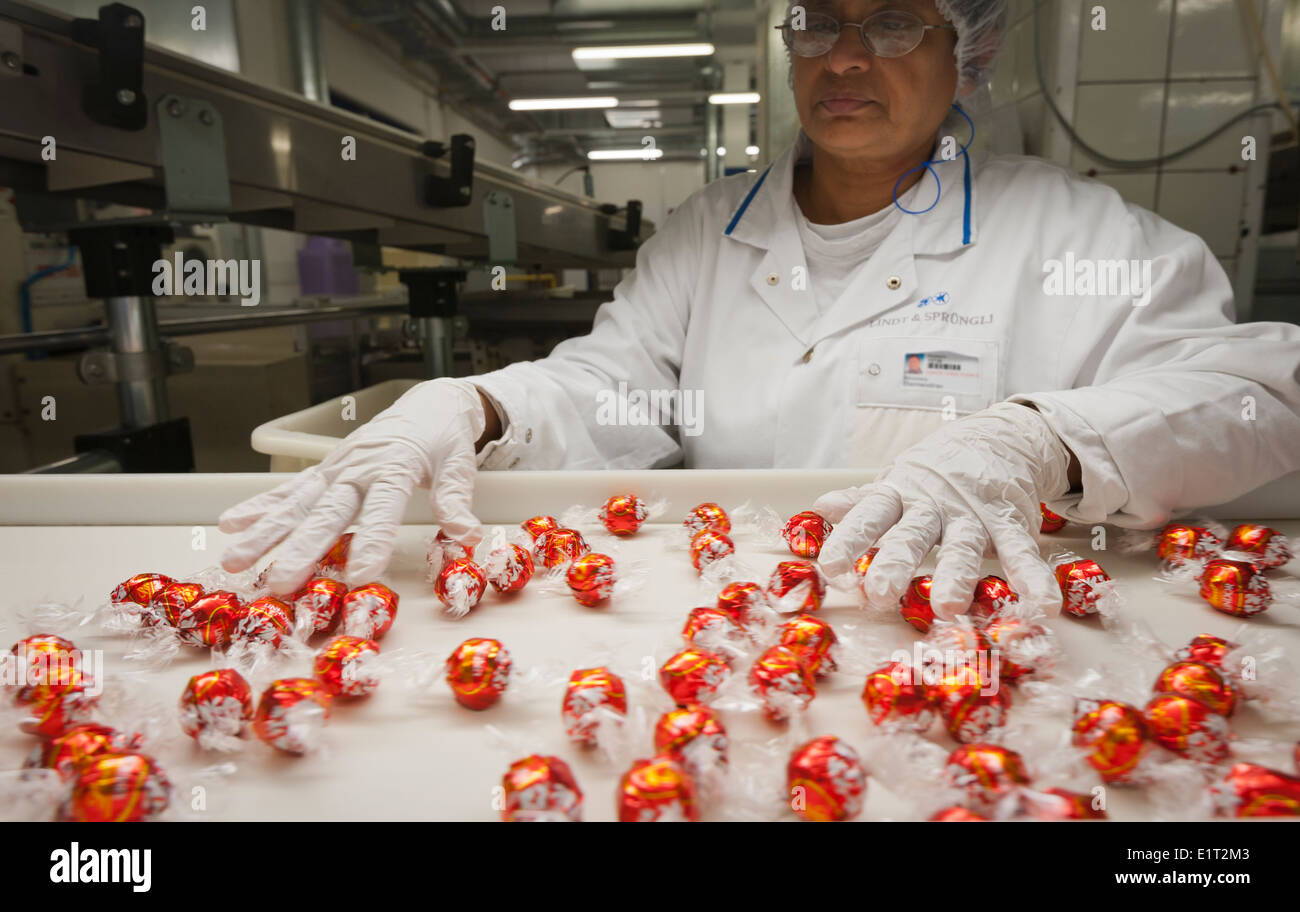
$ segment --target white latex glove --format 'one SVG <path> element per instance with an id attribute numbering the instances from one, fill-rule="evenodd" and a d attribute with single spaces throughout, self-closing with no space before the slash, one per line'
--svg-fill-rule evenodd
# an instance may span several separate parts
<path id="1" fill-rule="evenodd" d="M 310 577 L 314 566 L 351 523 L 359 523 L 350 547 L 345 577 L 352 586 L 376 580 L 389 563 L 395 538 L 414 487 L 428 487 L 434 520 L 446 535 L 471 548 L 483 538 L 482 526 L 470 510 L 477 467 L 475 444 L 486 427 L 479 393 L 473 384 L 460 379 L 440 378 L 415 385 L 387 409 L 349 435 L 320 465 L 309 467 L 276 488 L 228 509 L 219 517 L 219 530 L 229 533 L 249 530 L 223 553 L 222 567 L 231 572 L 242 572 L 283 539 L 267 581 L 273 593 L 284 595 L 298 590 Z"/>
<path id="2" fill-rule="evenodd" d="M 1060 613 L 1062 598 L 1054 573 L 1040 557 L 1037 540 L 1041 523 L 1040 503 L 1067 493 L 1070 452 L 1036 410 L 1016 403 L 1005 402 L 949 423 L 900 454 L 875 483 L 824 494 L 812 508 L 835 525 L 820 554 L 821 567 L 830 577 L 849 571 L 855 559 L 875 545 L 880 549 L 870 564 L 863 587 L 872 608 L 886 609 L 895 606 L 933 546 L 939 545 L 930 603 L 937 618 L 949 620 L 968 611 L 986 552 L 998 554 L 1009 582 L 1025 606 L 1036 606 L 1052 617 Z"/>

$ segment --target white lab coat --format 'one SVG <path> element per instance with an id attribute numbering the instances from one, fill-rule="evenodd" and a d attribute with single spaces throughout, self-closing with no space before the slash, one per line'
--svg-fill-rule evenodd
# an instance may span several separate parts
<path id="1" fill-rule="evenodd" d="M 508 432 L 479 456 L 482 468 L 723 468 L 878 468 L 948 419 L 1009 399 L 1034 404 L 1083 465 L 1083 490 L 1048 504 L 1071 520 L 1148 527 L 1180 510 L 1224 502 L 1300 467 L 1300 327 L 1272 323 L 1234 324 L 1232 287 L 1203 240 L 1122 199 L 1113 189 L 1043 160 L 1012 155 L 975 162 L 965 155 L 936 166 L 944 190 L 932 211 L 904 217 L 832 306 L 819 315 L 801 274 L 806 267 L 792 208 L 793 164 L 812 150 L 804 133 L 768 170 L 717 180 L 691 196 L 639 250 L 635 267 L 600 308 L 590 334 L 564 341 L 546 358 L 470 378 L 501 407 Z M 627 391 L 676 390 L 703 403 L 695 426 L 610 424 L 609 397 L 622 381 Z M 1044 285 L 1083 260 L 1116 261 L 1149 261 L 1150 283 L 1118 289 Z M 928 178 L 912 204 L 920 209 L 935 198 Z M 907 374 L 909 355 L 926 355 L 922 373 Z"/>

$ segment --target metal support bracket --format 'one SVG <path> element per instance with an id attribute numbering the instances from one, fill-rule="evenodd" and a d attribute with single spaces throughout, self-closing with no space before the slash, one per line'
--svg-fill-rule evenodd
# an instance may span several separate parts
<path id="1" fill-rule="evenodd" d="M 418 268 L 399 270 L 399 279 L 408 288 L 408 303 L 410 314 L 413 318 L 442 317 L 454 317 L 457 312 L 457 284 L 467 279 L 467 271 L 450 268 Z"/>
<path id="2" fill-rule="evenodd" d="M 98 20 L 79 18 L 72 22 L 72 37 L 79 43 L 98 50 L 98 81 L 83 86 L 82 107 L 85 114 L 96 123 L 131 131 L 142 130 L 148 123 L 148 109 L 142 88 L 145 23 L 144 16 L 137 10 L 119 2 L 100 7 Z"/>
<path id="3" fill-rule="evenodd" d="M 488 261 L 493 264 L 512 265 L 516 263 L 518 258 L 514 200 L 510 194 L 498 191 L 490 191 L 484 195 L 483 208 L 483 221 L 488 240 Z"/>
<path id="4" fill-rule="evenodd" d="M 466 206 L 471 202 L 472 194 L 475 142 L 470 134 L 456 134 L 451 137 L 450 158 L 450 173 L 447 177 L 431 174 L 426 176 L 425 189 L 425 201 L 427 205 L 442 208 Z M 446 150 L 437 143 L 426 143 L 424 147 L 426 153 L 439 158 Z"/>
<path id="5" fill-rule="evenodd" d="M 629 200 L 626 207 L 625 226 L 624 230 L 609 229 L 607 237 L 608 245 L 611 250 L 634 250 L 638 248 L 641 242 L 640 234 L 641 228 L 642 204 L 641 200 Z M 618 210 L 611 206 L 603 206 L 601 210 L 605 210 L 612 215 Z"/>
<path id="6" fill-rule="evenodd" d="M 130 381 L 147 381 L 176 374 L 193 372 L 194 366 L 194 356 L 191 348 L 177 343 L 165 342 L 162 350 L 155 352 L 116 353 L 108 350 L 93 350 L 82 353 L 76 364 L 77 377 L 86 385 L 109 384 Z"/>
<path id="7" fill-rule="evenodd" d="M 199 213 L 221 215 L 229 213 L 231 207 L 230 184 L 227 168 L 226 149 L 221 115 L 209 101 L 170 94 L 159 97 L 156 108 L 167 208 L 170 213 Z"/>

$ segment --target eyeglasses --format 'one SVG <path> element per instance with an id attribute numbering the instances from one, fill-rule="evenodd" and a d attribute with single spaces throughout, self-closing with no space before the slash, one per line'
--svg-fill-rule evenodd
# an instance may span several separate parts
<path id="1" fill-rule="evenodd" d="M 793 54 L 803 57 L 816 57 L 828 53 L 839 39 L 841 27 L 857 28 L 865 47 L 876 57 L 894 58 L 906 55 L 919 46 L 929 29 L 955 29 L 953 25 L 929 25 L 916 15 L 902 10 L 886 10 L 874 14 L 861 23 L 841 22 L 830 15 L 813 12 L 804 13 L 804 28 L 795 28 L 790 19 L 776 28 L 782 32 L 784 42 Z"/>

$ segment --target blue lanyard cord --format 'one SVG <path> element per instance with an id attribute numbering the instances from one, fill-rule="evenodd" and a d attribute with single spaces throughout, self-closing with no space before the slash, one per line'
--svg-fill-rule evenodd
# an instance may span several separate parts
<path id="1" fill-rule="evenodd" d="M 937 206 L 942 194 L 942 186 L 939 176 L 932 166 L 941 162 L 942 158 L 925 162 L 905 172 L 896 182 L 893 192 L 894 205 L 906 214 L 917 215 L 927 213 Z M 898 193 L 899 187 L 904 180 L 912 174 L 923 169 L 929 171 L 934 177 L 938 190 L 935 200 L 930 206 L 922 210 L 909 210 L 900 205 L 898 201 Z M 964 117 L 970 126 L 971 135 L 966 144 L 962 146 L 958 154 L 964 156 L 975 137 L 975 128 L 972 118 L 955 102 L 951 107 Z"/>

